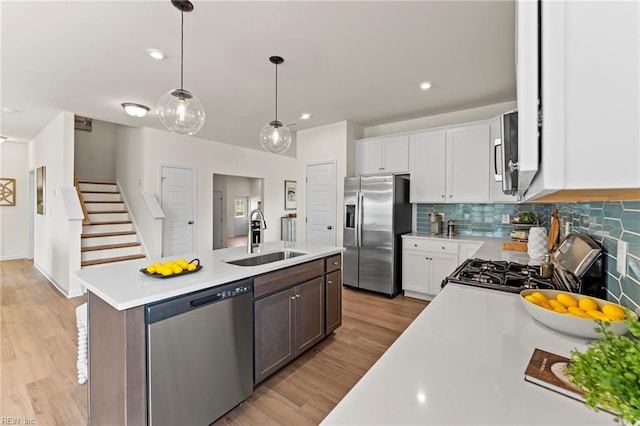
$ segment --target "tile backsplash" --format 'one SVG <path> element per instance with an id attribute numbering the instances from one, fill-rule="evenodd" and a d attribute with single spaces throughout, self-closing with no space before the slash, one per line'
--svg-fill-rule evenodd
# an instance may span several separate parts
<path id="1" fill-rule="evenodd" d="M 511 224 L 503 224 L 503 215 L 509 215 L 510 220 L 522 213 L 534 211 L 540 220 L 540 225 L 548 228 L 550 216 L 553 209 L 558 209 L 561 223 L 561 238 L 566 231 L 566 223 L 570 223 L 570 232 L 576 232 L 588 235 L 602 245 L 605 253 L 605 276 L 609 299 L 618 302 L 635 310 L 640 309 L 640 201 L 624 201 L 620 202 L 591 202 L 544 204 L 418 204 L 416 208 L 416 232 L 430 233 L 429 213 L 444 213 L 443 232 L 446 232 L 446 220 L 455 219 L 456 234 L 508 238 L 513 228 Z M 626 257 L 626 276 L 622 276 L 616 269 L 618 244 L 620 240 L 628 242 L 628 249 Z"/>

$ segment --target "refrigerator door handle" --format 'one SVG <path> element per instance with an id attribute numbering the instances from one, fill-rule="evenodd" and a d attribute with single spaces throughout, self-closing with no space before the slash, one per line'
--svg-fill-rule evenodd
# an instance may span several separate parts
<path id="1" fill-rule="evenodd" d="M 357 222 L 356 233 L 357 231 L 356 240 L 356 244 L 358 247 L 362 247 L 362 231 L 363 209 L 363 198 L 364 196 L 362 192 L 357 192 Z"/>

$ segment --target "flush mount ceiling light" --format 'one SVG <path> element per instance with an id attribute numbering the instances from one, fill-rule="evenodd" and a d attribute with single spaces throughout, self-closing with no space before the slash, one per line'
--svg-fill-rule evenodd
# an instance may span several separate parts
<path id="1" fill-rule="evenodd" d="M 4 142 L 8 139 L 8 137 L 3 135 L 0 135 L 0 144 Z"/>
<path id="2" fill-rule="evenodd" d="M 284 62 L 283 58 L 279 56 L 271 56 L 269 59 L 270 62 L 276 65 L 275 70 L 275 119 L 264 126 L 260 133 L 260 143 L 265 150 L 274 153 L 281 153 L 286 151 L 291 145 L 292 139 L 290 129 L 277 119 L 277 103 L 278 85 L 277 72 L 278 66 Z"/>
<path id="3" fill-rule="evenodd" d="M 303 113 L 302 115 L 301 113 L 300 119 L 303 120 L 308 120 L 311 116 L 311 114 L 309 113 Z"/>
<path id="4" fill-rule="evenodd" d="M 157 60 L 161 60 L 165 58 L 165 54 L 161 51 L 157 49 L 148 48 L 147 51 L 150 57 Z"/>
<path id="5" fill-rule="evenodd" d="M 159 119 L 163 126 L 172 132 L 180 134 L 193 135 L 197 133 L 203 126 L 205 121 L 205 111 L 200 100 L 191 93 L 183 88 L 183 66 L 184 44 L 184 12 L 191 12 L 194 7 L 190 1 L 185 1 L 171 0 L 172 5 L 181 11 L 181 57 L 180 61 L 181 67 L 180 88 L 169 91 L 159 99 L 156 110 Z"/>
<path id="6" fill-rule="evenodd" d="M 431 88 L 432 87 L 432 83 L 428 81 L 421 82 L 419 86 L 421 90 L 427 90 Z"/>
<path id="7" fill-rule="evenodd" d="M 144 105 L 139 104 L 135 103 L 122 103 L 121 105 L 124 109 L 127 114 L 133 117 L 138 117 L 136 118 L 145 117 L 150 108 Z"/>

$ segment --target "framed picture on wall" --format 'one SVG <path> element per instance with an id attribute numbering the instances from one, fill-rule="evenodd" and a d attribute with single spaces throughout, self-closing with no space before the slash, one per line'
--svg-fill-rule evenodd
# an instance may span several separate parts
<path id="1" fill-rule="evenodd" d="M 16 179 L 12 178 L 0 178 L 0 206 L 15 206 Z"/>
<path id="2" fill-rule="evenodd" d="M 296 194 L 297 182 L 293 181 L 285 180 L 285 210 L 295 210 L 297 207 L 296 198 Z"/>
<path id="3" fill-rule="evenodd" d="M 42 167 L 37 168 L 36 175 L 36 213 L 43 215 L 45 214 L 45 207 L 46 185 L 46 170 L 45 166 L 40 166 Z"/>

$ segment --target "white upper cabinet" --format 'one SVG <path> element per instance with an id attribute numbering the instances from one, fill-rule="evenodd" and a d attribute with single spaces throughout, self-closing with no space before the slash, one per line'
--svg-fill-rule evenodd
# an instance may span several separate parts
<path id="1" fill-rule="evenodd" d="M 420 132 L 410 135 L 410 171 L 411 175 L 410 198 L 411 203 L 434 202 L 489 202 L 490 168 L 490 130 L 488 122 L 483 122 L 443 129 Z"/>
<path id="2" fill-rule="evenodd" d="M 519 125 L 519 155 L 520 171 L 527 170 L 529 163 L 534 163 L 526 153 L 541 154 L 539 169 L 525 195 L 525 199 L 536 199 L 554 194 L 541 200 L 566 199 L 572 195 L 582 195 L 581 199 L 599 199 L 593 194 L 622 194 L 621 199 L 640 195 L 640 39 L 640 1 L 550 1 L 544 0 L 540 2 L 518 1 L 518 62 L 517 66 Z M 542 111 L 542 130 L 539 138 L 537 128 L 537 109 L 540 98 Z M 542 31 L 540 53 L 535 49 L 539 27 Z M 538 25 L 538 5 L 541 5 L 541 26 Z M 541 63 L 539 79 L 535 71 Z M 537 91 L 541 80 L 541 94 Z"/>
<path id="3" fill-rule="evenodd" d="M 433 131 L 426 131 L 410 135 L 410 173 L 411 177 L 410 192 L 410 199 L 411 203 L 423 202 L 445 202 L 446 182 L 446 134 L 445 130 L 437 130 Z"/>
<path id="4" fill-rule="evenodd" d="M 513 203 L 518 202 L 518 195 L 511 195 L 503 193 L 502 181 L 497 179 L 496 175 L 502 176 L 503 172 L 504 164 L 502 164 L 502 152 L 503 146 L 495 147 L 495 141 L 501 138 L 501 133 L 500 118 L 498 117 L 490 122 L 490 142 L 489 146 L 490 152 L 490 201 L 494 203 Z"/>
<path id="5" fill-rule="evenodd" d="M 362 140 L 356 142 L 356 175 L 380 174 L 393 173 L 393 174 L 408 173 L 409 169 L 409 139 L 408 135 L 395 135 Z"/>
<path id="6" fill-rule="evenodd" d="M 447 202 L 487 202 L 489 198 L 489 177 L 490 157 L 489 153 L 490 131 L 488 123 L 484 123 L 453 128 L 447 131 Z"/>

